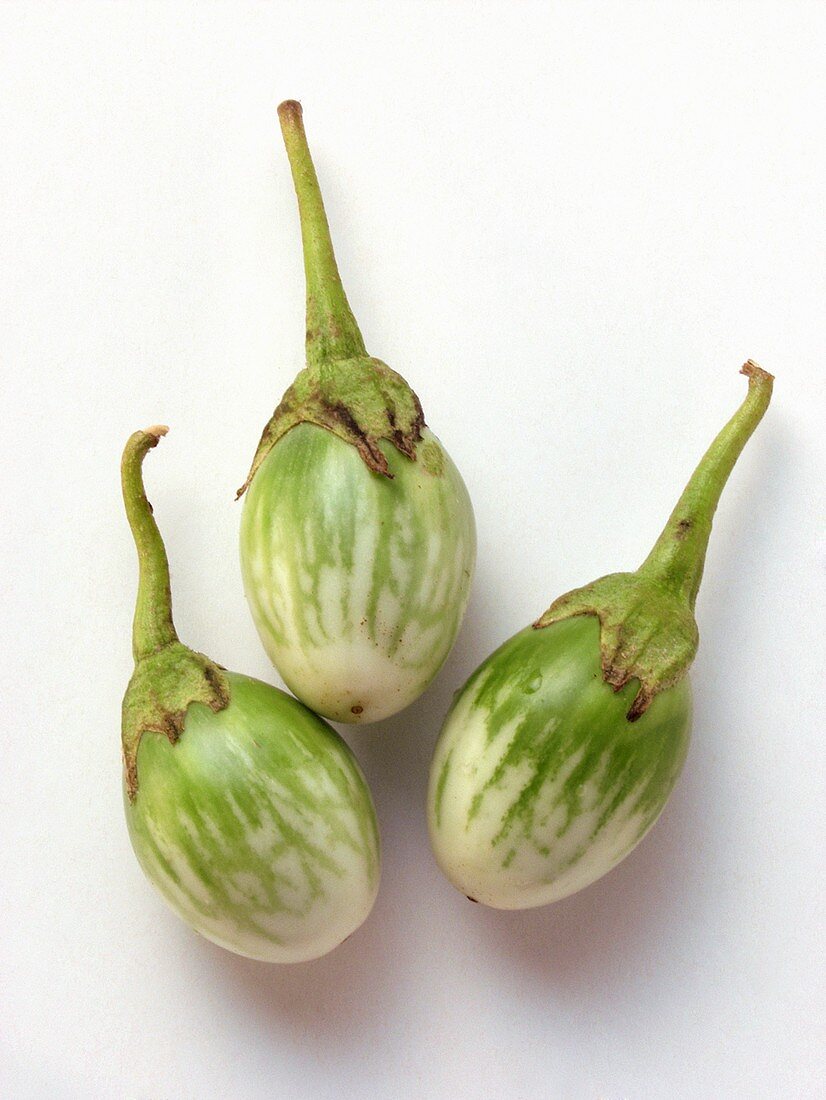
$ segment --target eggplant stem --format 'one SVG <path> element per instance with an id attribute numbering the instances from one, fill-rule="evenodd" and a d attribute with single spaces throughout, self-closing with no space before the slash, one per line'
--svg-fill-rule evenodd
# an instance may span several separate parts
<path id="1" fill-rule="evenodd" d="M 296 101 L 288 99 L 277 108 L 298 202 L 303 248 L 306 284 L 306 351 L 308 364 L 319 364 L 338 359 L 347 359 L 365 356 L 366 350 L 359 328 L 349 305 L 338 270 L 320 188 L 304 130 L 301 105 Z"/>
<path id="2" fill-rule="evenodd" d="M 146 494 L 142 474 L 142 464 L 146 455 L 169 430 L 164 426 L 155 426 L 133 434 L 126 443 L 121 464 L 121 477 L 123 498 L 139 561 L 139 581 L 133 625 L 133 654 L 136 662 L 161 650 L 178 640 L 172 617 L 169 565 L 163 541 Z"/>
<path id="3" fill-rule="evenodd" d="M 638 572 L 656 579 L 674 593 L 685 598 L 693 611 L 701 581 L 713 518 L 723 489 L 742 450 L 766 411 L 772 395 L 773 377 L 751 360 L 747 360 L 740 372 L 748 377 L 748 393 L 741 406 L 717 436 L 697 466 L 655 545 Z"/>

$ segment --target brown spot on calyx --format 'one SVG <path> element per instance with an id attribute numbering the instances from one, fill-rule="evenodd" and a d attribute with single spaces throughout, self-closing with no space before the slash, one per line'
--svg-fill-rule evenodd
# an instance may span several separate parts
<path id="1" fill-rule="evenodd" d="M 380 448 L 377 441 L 373 441 L 366 433 L 362 431 L 354 417 L 346 406 L 340 404 L 333 406 L 327 406 L 331 416 L 339 422 L 353 441 L 364 462 L 372 471 L 392 480 L 394 476 L 390 471 L 386 458 Z"/>
<path id="2" fill-rule="evenodd" d="M 357 716 L 362 714 L 364 709 L 362 705 L 355 705 L 351 707 L 351 713 Z"/>
<path id="3" fill-rule="evenodd" d="M 229 693 L 224 682 L 220 676 L 218 670 L 225 671 L 224 666 L 217 665 L 213 668 L 210 663 L 205 663 L 204 668 L 204 675 L 213 692 L 213 696 L 207 703 L 213 711 L 217 713 L 226 707 L 229 702 Z M 181 712 L 180 730 L 182 730 L 186 712 Z"/>
<path id="4" fill-rule="evenodd" d="M 647 710 L 653 699 L 654 694 L 641 687 L 625 717 L 630 722 L 636 722 Z"/>
<path id="5" fill-rule="evenodd" d="M 406 457 L 412 461 L 416 461 L 416 451 L 414 443 L 411 442 L 400 429 L 396 429 L 392 435 L 392 441 L 395 447 Z"/>
<path id="6" fill-rule="evenodd" d="M 182 734 L 186 715 L 184 710 L 164 713 L 158 721 L 146 726 L 146 732 L 155 732 L 166 737 L 172 745 L 176 744 Z"/>
<path id="7" fill-rule="evenodd" d="M 125 781 L 129 802 L 134 803 L 138 786 L 137 765 L 135 757 L 122 754 L 125 774 Z"/>

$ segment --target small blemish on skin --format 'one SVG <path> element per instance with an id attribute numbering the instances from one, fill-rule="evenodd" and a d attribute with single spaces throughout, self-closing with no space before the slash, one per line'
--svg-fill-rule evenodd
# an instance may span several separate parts
<path id="1" fill-rule="evenodd" d="M 434 476 L 441 476 L 444 471 L 444 456 L 439 445 L 432 440 L 428 440 L 420 450 L 420 454 L 423 467 L 430 474 Z"/>
<path id="2" fill-rule="evenodd" d="M 359 705 L 354 705 L 351 709 L 351 713 L 354 715 L 359 715 L 363 713 L 363 706 Z"/>

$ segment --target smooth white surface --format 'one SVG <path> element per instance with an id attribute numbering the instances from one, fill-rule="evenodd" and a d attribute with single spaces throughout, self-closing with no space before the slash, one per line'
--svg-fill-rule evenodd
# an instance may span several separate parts
<path id="1" fill-rule="evenodd" d="M 813 1097 L 822 1093 L 823 771 L 823 401 L 825 8 L 817 3 L 3 4 L 0 8 L 2 468 L 3 472 L 0 1087 L 3 1098 L 169 1098 L 653 1100 Z M 348 735 L 375 791 L 385 850 L 383 890 L 369 923 L 335 953 L 313 964 L 281 969 L 237 959 L 188 932 L 149 889 L 130 850 L 120 803 L 119 704 L 128 675 L 135 564 L 118 492 L 119 450 L 132 429 L 164 420 L 173 431 L 147 462 L 147 481 L 171 558 L 180 636 L 240 672 L 272 677 L 242 598 L 234 497 L 268 414 L 302 362 L 303 291 L 296 210 L 274 108 L 285 96 L 301 97 L 346 285 L 369 348 L 407 376 L 465 478 L 476 506 L 481 548 L 468 619 L 451 659 L 429 694 L 395 720 Z M 700 599 L 694 740 L 683 777 L 659 826 L 621 867 L 585 892 L 545 910 L 506 914 L 471 905 L 441 878 L 427 848 L 423 807 L 429 754 L 452 691 L 488 651 L 568 588 L 643 558 L 699 455 L 745 392 L 737 367 L 750 355 L 777 375 L 775 402 L 735 471 L 719 512 Z"/>

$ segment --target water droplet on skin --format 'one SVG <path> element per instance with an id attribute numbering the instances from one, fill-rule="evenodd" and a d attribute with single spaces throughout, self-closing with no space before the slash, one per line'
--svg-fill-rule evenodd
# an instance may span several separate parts
<path id="1" fill-rule="evenodd" d="M 525 694 L 534 694 L 541 686 L 543 677 L 541 673 L 537 671 L 527 676 L 522 686 L 522 689 Z"/>

